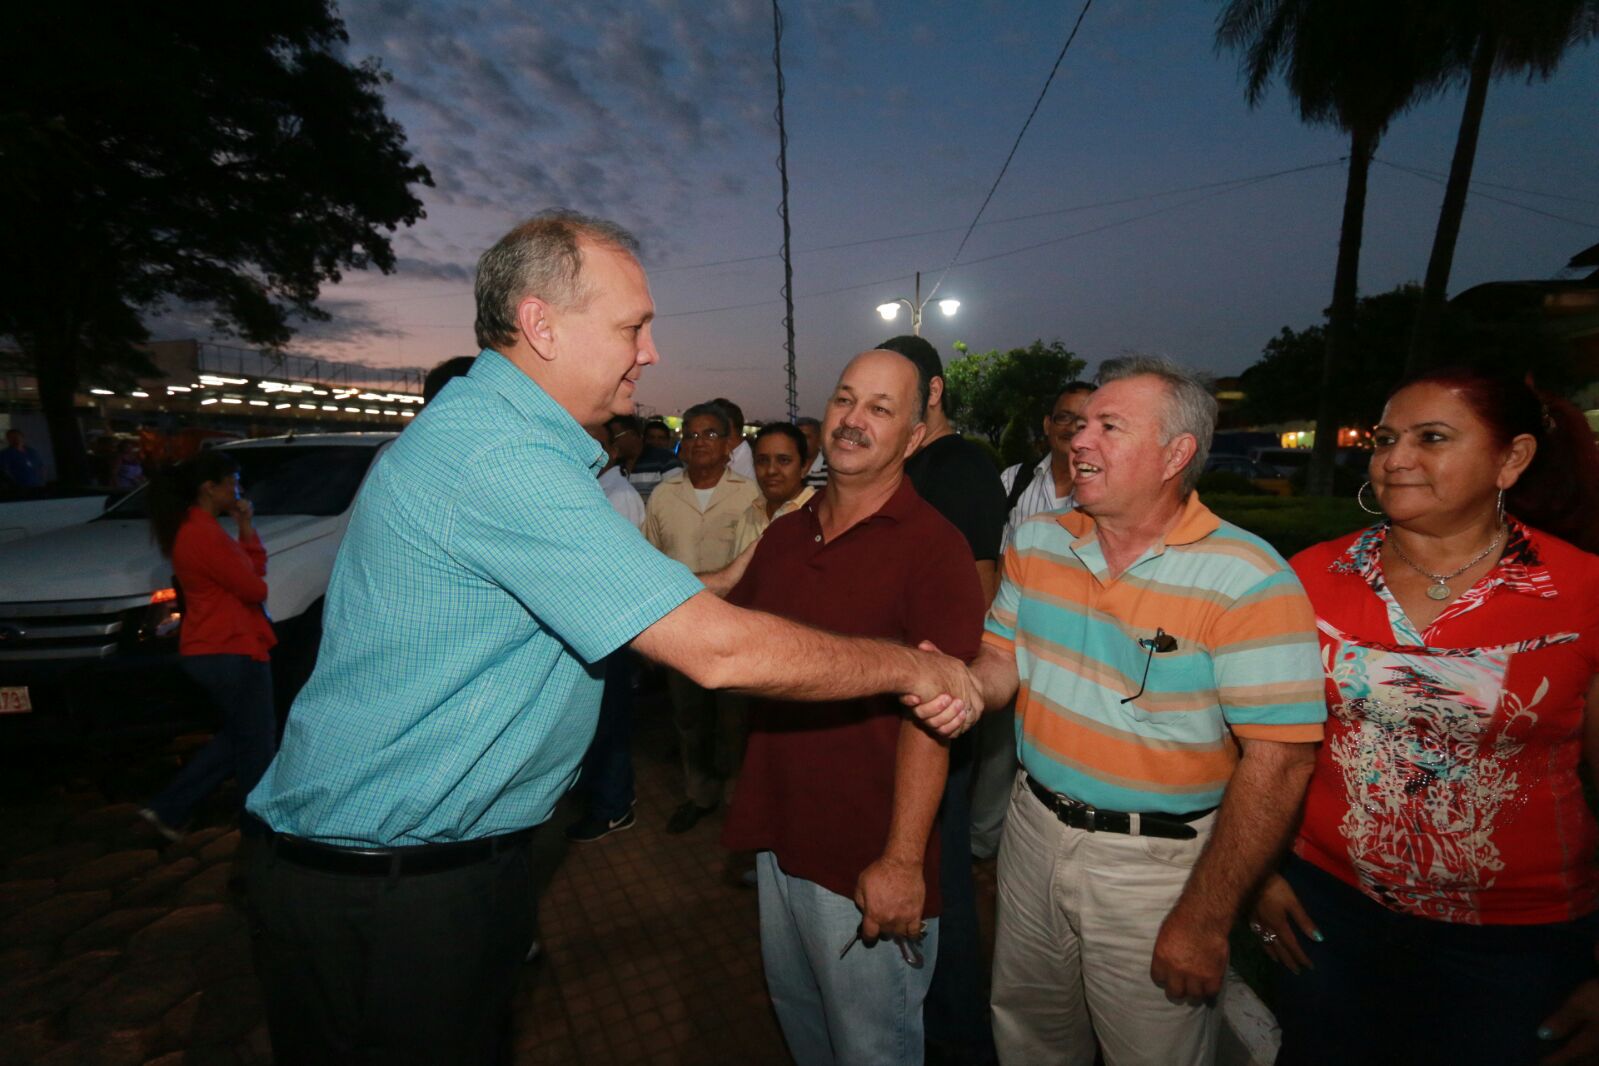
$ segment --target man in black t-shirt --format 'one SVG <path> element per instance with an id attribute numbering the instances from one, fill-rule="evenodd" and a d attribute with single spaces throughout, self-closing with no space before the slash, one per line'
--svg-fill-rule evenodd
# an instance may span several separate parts
<path id="1" fill-rule="evenodd" d="M 968 736 L 951 743 L 949 772 L 940 814 L 943 920 L 933 981 L 924 1007 L 928 1062 L 988 1063 L 996 1061 L 987 1001 L 982 992 L 982 968 L 970 839 L 970 794 L 974 745 Z M 918 336 L 894 336 L 876 347 L 901 354 L 917 365 L 928 400 L 923 446 L 905 463 L 905 471 L 917 492 L 963 534 L 971 549 L 986 601 L 991 601 L 999 583 L 999 557 L 1007 510 L 1005 492 L 997 470 L 984 451 L 955 432 L 945 411 L 945 385 L 941 357 L 932 345 Z"/>

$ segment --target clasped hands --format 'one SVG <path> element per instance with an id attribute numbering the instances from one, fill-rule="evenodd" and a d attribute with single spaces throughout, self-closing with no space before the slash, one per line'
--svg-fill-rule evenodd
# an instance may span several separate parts
<path id="1" fill-rule="evenodd" d="M 941 652 L 930 640 L 918 644 L 918 653 L 923 662 L 914 687 L 900 696 L 901 702 L 912 709 L 925 729 L 944 738 L 955 738 L 976 724 L 984 711 L 984 703 L 978 681 L 965 663 Z"/>

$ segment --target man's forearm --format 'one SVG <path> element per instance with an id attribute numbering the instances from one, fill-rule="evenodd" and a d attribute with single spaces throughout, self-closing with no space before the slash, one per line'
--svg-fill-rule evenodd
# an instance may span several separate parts
<path id="1" fill-rule="evenodd" d="M 765 613 L 737 608 L 704 593 L 694 596 L 639 635 L 633 645 L 639 652 L 682 672 L 701 686 L 795 701 L 831 701 L 880 694 L 917 693 L 929 700 L 946 691 L 971 703 L 981 702 L 959 662 L 884 640 L 838 636 Z"/>
<path id="2" fill-rule="evenodd" d="M 1228 785 L 1210 839 L 1193 870 L 1173 913 L 1182 912 L 1193 920 L 1223 932 L 1231 926 L 1243 904 L 1282 849 L 1297 821 L 1299 809 L 1314 763 L 1315 744 L 1283 743 L 1246 740 L 1244 754 Z"/>
<path id="3" fill-rule="evenodd" d="M 921 682 L 924 667 L 914 649 L 883 639 L 842 637 L 767 614 L 750 611 L 752 623 L 747 645 L 732 652 L 719 675 L 723 687 L 752 695 L 807 702 L 853 699 L 872 695 L 910 691 Z"/>
<path id="4" fill-rule="evenodd" d="M 990 644 L 985 641 L 970 668 L 980 690 L 985 707 L 1002 708 L 1016 696 L 1019 686 L 1019 675 L 1013 651 L 1007 651 Z"/>
<path id="5" fill-rule="evenodd" d="M 724 600 L 741 579 L 755 550 L 756 544 L 752 543 L 743 552 L 724 568 L 714 571 L 703 572 L 695 574 L 710 592 Z"/>
<path id="6" fill-rule="evenodd" d="M 897 746 L 892 818 L 883 857 L 891 861 L 919 865 L 923 862 L 927 842 L 941 801 L 948 772 L 949 751 L 947 744 L 928 734 L 908 720 L 901 723 Z"/>

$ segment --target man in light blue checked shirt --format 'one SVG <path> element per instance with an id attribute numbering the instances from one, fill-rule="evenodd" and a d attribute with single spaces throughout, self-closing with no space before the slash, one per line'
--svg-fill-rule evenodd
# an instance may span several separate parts
<path id="1" fill-rule="evenodd" d="M 972 677 L 955 659 L 886 642 L 841 638 L 722 602 L 740 567 L 702 579 L 658 553 L 608 503 L 595 477 L 605 453 L 583 428 L 632 411 L 639 374 L 659 358 L 650 332 L 654 308 L 633 237 L 612 223 L 561 211 L 537 217 L 505 236 L 480 259 L 476 289 L 480 354 L 468 376 L 451 382 L 376 463 L 360 495 L 329 586 L 318 665 L 292 710 L 281 750 L 246 805 L 271 831 L 249 865 L 254 937 L 277 1061 L 495 1062 L 509 1057 L 509 1004 L 531 929 L 528 839 L 573 781 L 596 722 L 604 657 L 625 644 L 705 685 L 792 700 L 841 700 L 890 691 L 940 708 L 925 724 L 946 736 L 962 731 L 982 708 Z"/>

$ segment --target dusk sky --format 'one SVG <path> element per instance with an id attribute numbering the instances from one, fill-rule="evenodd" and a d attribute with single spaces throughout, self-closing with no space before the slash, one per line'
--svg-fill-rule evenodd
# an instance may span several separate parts
<path id="1" fill-rule="evenodd" d="M 611 217 L 640 236 L 657 306 L 662 363 L 645 374 L 638 399 L 665 414 L 715 394 L 737 398 L 753 420 L 785 414 L 771 7 L 759 0 L 549 3 L 350 0 L 342 5 L 353 58 L 377 56 L 393 77 L 387 105 L 439 186 L 424 193 L 428 217 L 394 241 L 402 264 L 394 275 L 354 275 L 323 293 L 334 321 L 305 327 L 289 349 L 379 365 L 425 366 L 473 350 L 471 275 L 476 256 L 521 217 L 558 205 Z M 963 301 L 949 321 L 929 305 L 923 333 L 949 357 L 957 339 L 980 351 L 1058 338 L 1090 363 L 1130 350 L 1159 352 L 1219 374 L 1242 371 L 1279 327 L 1315 324 L 1330 297 L 1348 142 L 1336 129 L 1302 126 L 1278 84 L 1254 112 L 1246 106 L 1235 54 L 1214 51 L 1215 4 L 1097 0 L 994 199 L 938 294 Z M 911 292 L 913 271 L 923 271 L 924 295 L 949 261 L 1024 120 L 1081 5 L 1076 2 L 787 2 L 784 46 L 801 413 L 815 413 L 846 358 L 910 324 L 884 324 L 873 307 Z M 1491 89 L 1475 173 L 1480 183 L 1467 209 L 1450 293 L 1489 280 L 1557 277 L 1570 256 L 1599 239 L 1599 47 L 1574 52 L 1550 83 L 1501 80 Z M 1378 164 L 1372 170 L 1361 291 L 1377 293 L 1425 272 L 1442 184 Z M 1379 146 L 1378 159 L 1439 174 L 1448 168 L 1464 91 L 1456 87 L 1399 119 Z M 194 335 L 171 318 L 155 324 L 157 338 Z"/>

